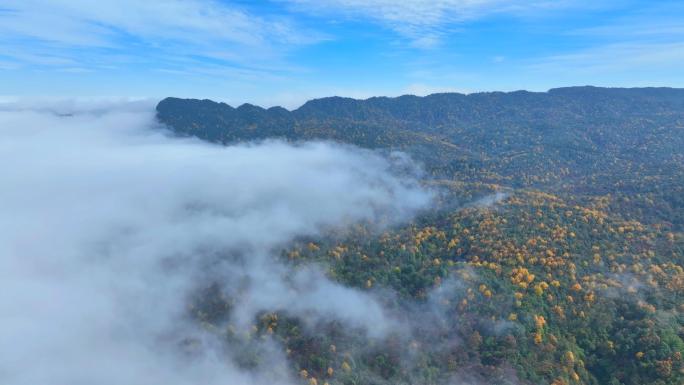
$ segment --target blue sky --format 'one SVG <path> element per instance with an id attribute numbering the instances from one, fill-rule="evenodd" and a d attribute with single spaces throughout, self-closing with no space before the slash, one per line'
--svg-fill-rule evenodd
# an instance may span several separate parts
<path id="1" fill-rule="evenodd" d="M 21 97 L 109 98 L 114 97 L 157 98 L 168 96 L 212 98 L 236 105 L 249 102 L 265 106 L 280 105 L 293 108 L 313 97 L 337 95 L 363 98 L 375 95 L 425 94 L 448 91 L 467 92 L 522 89 L 539 90 L 568 85 L 635 86 L 684 86 L 684 1 L 489 0 L 231 0 L 0 0 L 0 100 Z"/>

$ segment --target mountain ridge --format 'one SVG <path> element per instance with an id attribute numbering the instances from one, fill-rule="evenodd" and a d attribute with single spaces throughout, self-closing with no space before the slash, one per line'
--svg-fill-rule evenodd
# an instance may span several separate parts
<path id="1" fill-rule="evenodd" d="M 684 375 L 684 330 L 682 324 L 684 284 L 684 90 L 667 88 L 611 89 L 575 86 L 536 93 L 527 91 L 368 98 L 364 100 L 335 97 L 312 100 L 294 111 L 245 105 L 236 108 L 207 100 L 164 99 L 157 107 L 157 119 L 175 133 L 227 145 L 278 138 L 294 142 L 321 140 L 351 144 L 381 152 L 404 151 L 425 169 L 422 182 L 440 192 L 432 208 L 413 220 L 378 236 L 363 228 L 342 239 L 336 236 L 301 240 L 282 251 L 281 258 L 289 263 L 322 263 L 336 281 L 363 291 L 387 290 L 400 298 L 394 310 L 425 309 L 436 290 L 447 296 L 432 304 L 449 316 L 432 320 L 423 313 L 407 311 L 419 320 L 410 341 L 392 340 L 369 349 L 367 338 L 340 332 L 302 331 L 286 312 L 261 319 L 255 329 L 258 335 L 277 335 L 287 347 L 295 369 L 315 379 L 330 378 L 330 384 L 378 384 L 451 383 L 458 372 L 482 374 L 477 383 L 506 384 L 562 384 L 679 385 Z M 197 315 L 205 323 L 220 325 L 222 320 L 207 315 L 223 313 L 231 305 L 219 295 L 207 295 Z M 344 347 L 342 359 L 331 346 Z M 408 350 L 412 360 L 401 361 Z"/>
<path id="2" fill-rule="evenodd" d="M 422 164 L 431 177 L 468 182 L 493 184 L 514 188 L 528 187 L 596 194 L 625 191 L 636 194 L 644 193 L 663 194 L 651 184 L 645 182 L 644 175 L 656 175 L 682 193 L 684 169 L 684 89 L 668 88 L 607 88 L 583 86 L 551 89 L 547 92 L 516 91 L 469 94 L 443 93 L 426 96 L 375 97 L 363 100 L 335 97 L 311 100 L 292 112 L 280 107 L 265 109 L 249 104 L 234 107 L 209 100 L 166 98 L 157 105 L 157 119 L 176 133 L 222 144 L 278 138 L 290 141 L 326 140 L 346 143 L 366 148 L 405 152 Z M 660 197 L 666 206 L 683 204 L 674 194 Z"/>
<path id="3" fill-rule="evenodd" d="M 328 99 L 353 101 L 358 102 L 364 102 L 376 100 L 390 100 L 414 98 L 422 99 L 444 95 L 451 95 L 468 97 L 482 95 L 498 95 L 502 94 L 506 95 L 519 94 L 564 94 L 586 90 L 604 90 L 620 92 L 621 91 L 668 91 L 684 93 L 684 88 L 651 86 L 643 87 L 605 87 L 586 85 L 584 86 L 572 86 L 551 88 L 546 91 L 515 90 L 511 91 L 482 91 L 470 93 L 450 92 L 437 92 L 422 96 L 411 94 L 404 94 L 396 96 L 387 96 L 381 95 L 364 98 L 357 98 L 335 95 L 313 98 L 308 100 L 297 108 L 289 109 L 282 106 L 276 105 L 269 107 L 265 107 L 252 103 L 246 102 L 237 106 L 233 106 L 224 102 L 219 102 L 206 98 L 201 99 L 195 98 L 171 97 L 167 97 L 161 100 L 171 99 L 186 100 L 207 101 L 230 107 L 234 109 L 238 109 L 243 106 L 255 107 L 261 110 L 265 111 L 277 109 L 286 111 L 291 113 L 299 110 L 310 103 Z"/>
<path id="4" fill-rule="evenodd" d="M 542 148 L 542 152 L 561 150 L 574 152 L 569 155 L 575 164 L 584 154 L 594 158 L 603 158 L 603 150 L 614 153 L 614 157 L 636 152 L 650 159 L 660 160 L 663 154 L 683 155 L 684 137 L 680 132 L 684 122 L 684 89 L 660 88 L 613 89 L 592 87 L 556 88 L 542 94 L 524 91 L 470 94 L 444 93 L 424 97 L 404 96 L 393 98 L 379 97 L 363 100 L 335 97 L 311 100 L 292 112 L 276 106 L 267 110 L 256 106 L 244 104 L 237 108 L 208 100 L 166 98 L 157 105 L 157 118 L 178 134 L 195 136 L 209 141 L 222 143 L 279 138 L 290 140 L 334 140 L 369 148 L 386 148 L 410 152 L 418 160 L 427 160 L 435 168 L 452 174 L 450 163 L 465 155 L 473 160 L 498 159 L 508 154 Z M 444 150 L 440 143 L 464 148 L 483 156 L 447 153 L 435 160 L 434 153 Z"/>

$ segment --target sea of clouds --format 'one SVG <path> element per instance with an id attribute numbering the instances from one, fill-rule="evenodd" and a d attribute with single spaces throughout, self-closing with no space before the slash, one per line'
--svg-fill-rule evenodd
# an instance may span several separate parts
<path id="1" fill-rule="evenodd" d="M 290 383 L 289 372 L 277 347 L 272 348 L 270 373 L 248 372 L 238 369 L 187 315 L 189 297 L 209 281 L 219 282 L 228 295 L 239 289 L 240 295 L 231 317 L 237 325 L 248 325 L 258 312 L 278 309 L 316 319 L 336 319 L 380 337 L 391 323 L 380 304 L 368 294 L 334 283 L 316 266 L 295 271 L 275 258 L 277 251 L 298 236 L 316 236 L 325 230 L 342 228 L 361 221 L 404 222 L 431 203 L 432 193 L 420 186 L 415 175 L 397 175 L 395 161 L 406 162 L 406 157 L 388 158 L 365 150 L 324 142 L 290 144 L 278 141 L 222 146 L 176 137 L 155 121 L 153 102 L 44 102 L 0 103 L 0 382 L 13 385 L 218 384 Z M 189 357 L 179 346 L 189 337 L 205 342 Z"/>

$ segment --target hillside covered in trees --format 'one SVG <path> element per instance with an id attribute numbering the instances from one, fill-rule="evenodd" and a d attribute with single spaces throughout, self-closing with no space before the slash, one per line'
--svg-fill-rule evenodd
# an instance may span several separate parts
<path id="1" fill-rule="evenodd" d="M 266 109 L 246 104 L 237 108 L 207 100 L 165 99 L 157 106 L 157 119 L 176 133 L 224 144 L 278 138 L 290 141 L 330 140 L 385 152 L 399 150 L 408 154 L 424 168 L 423 183 L 438 193 L 434 207 L 409 223 L 376 232 L 371 224 L 359 224 L 348 232 L 314 239 L 301 239 L 279 252 L 283 261 L 294 266 L 321 265 L 332 279 L 376 295 L 405 327 L 381 339 L 373 339 L 334 320 L 314 327 L 302 327 L 306 320 L 288 316 L 287 309 L 276 309 L 257 318 L 250 335 L 237 334 L 226 321 L 234 299 L 221 296 L 220 283 L 211 283 L 191 306 L 193 316 L 227 343 L 242 347 L 243 355 L 235 358 L 245 368 L 258 367 L 261 355 L 257 341 L 268 336 L 278 341 L 303 384 L 544 384 L 679 385 L 684 383 L 684 99 L 684 90 L 663 88 L 619 89 L 572 87 L 541 93 L 527 92 L 429 95 L 359 100 L 335 97 L 313 100 L 292 111 L 277 107 Z"/>

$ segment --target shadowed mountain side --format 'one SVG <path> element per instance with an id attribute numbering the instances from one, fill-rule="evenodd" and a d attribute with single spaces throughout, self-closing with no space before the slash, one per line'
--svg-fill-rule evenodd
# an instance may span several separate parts
<path id="1" fill-rule="evenodd" d="M 275 138 L 294 140 L 326 139 L 364 147 L 406 151 L 435 177 L 516 187 L 531 187 L 593 195 L 617 192 L 655 195 L 668 212 L 683 205 L 684 165 L 684 90 L 667 88 L 626 88 L 570 87 L 541 92 L 498 92 L 470 94 L 446 93 L 427 96 L 376 97 L 364 100 L 336 97 L 311 100 L 292 112 L 278 106 L 268 109 L 246 104 L 237 108 L 207 100 L 166 98 L 157 105 L 157 118 L 179 134 L 195 136 L 213 142 L 227 143 Z"/>

